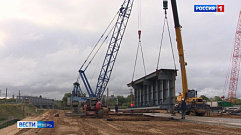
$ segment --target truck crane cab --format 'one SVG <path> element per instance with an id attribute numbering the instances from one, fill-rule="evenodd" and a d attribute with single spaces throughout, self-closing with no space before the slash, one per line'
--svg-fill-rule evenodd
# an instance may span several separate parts
<path id="1" fill-rule="evenodd" d="M 197 91 L 195 90 L 188 90 L 188 91 L 186 95 L 187 111 L 186 113 L 188 116 L 191 112 L 196 114 L 198 116 L 204 116 L 206 112 L 210 109 L 210 106 L 206 104 L 206 103 L 202 98 L 198 98 L 197 95 Z M 177 95 L 177 106 L 176 110 L 180 110 L 180 105 L 182 101 L 182 98 L 184 98 L 183 94 L 181 93 L 180 92 L 178 97 Z"/>

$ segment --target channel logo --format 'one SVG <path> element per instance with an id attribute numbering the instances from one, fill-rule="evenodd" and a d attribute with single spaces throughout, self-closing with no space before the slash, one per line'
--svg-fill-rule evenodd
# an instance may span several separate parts
<path id="1" fill-rule="evenodd" d="M 17 128 L 54 128 L 54 121 L 17 121 Z"/>
<path id="2" fill-rule="evenodd" d="M 194 5 L 194 12 L 224 12 L 224 5 Z"/>

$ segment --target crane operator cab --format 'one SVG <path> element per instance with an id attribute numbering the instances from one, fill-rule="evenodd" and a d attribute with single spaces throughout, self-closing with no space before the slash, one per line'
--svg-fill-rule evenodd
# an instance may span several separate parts
<path id="1" fill-rule="evenodd" d="M 206 112 L 210 109 L 210 106 L 206 104 L 204 100 L 202 98 L 198 98 L 197 95 L 197 91 L 195 90 L 188 90 L 188 92 L 186 94 L 187 111 L 186 114 L 188 115 L 192 112 L 196 114 L 198 116 L 204 116 Z M 182 98 L 184 97 L 182 93 L 179 93 L 179 96 L 177 96 L 177 104 L 176 106 L 177 108 L 180 107 L 180 103 L 182 102 Z"/>

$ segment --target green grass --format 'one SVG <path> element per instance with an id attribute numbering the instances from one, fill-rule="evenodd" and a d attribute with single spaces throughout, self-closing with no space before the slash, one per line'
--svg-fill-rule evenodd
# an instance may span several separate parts
<path id="1" fill-rule="evenodd" d="M 23 106 L 24 108 L 24 117 L 26 117 L 28 115 L 37 115 L 43 112 L 43 110 L 39 110 L 39 108 L 37 114 L 36 111 L 36 107 L 30 104 L 25 105 L 21 104 L 0 104 L 0 123 L 7 120 L 14 118 L 15 119 L 23 119 Z"/>

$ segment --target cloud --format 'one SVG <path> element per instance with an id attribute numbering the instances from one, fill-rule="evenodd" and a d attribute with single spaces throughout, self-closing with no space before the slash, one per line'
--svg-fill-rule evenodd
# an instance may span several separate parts
<path id="1" fill-rule="evenodd" d="M 17 94 L 20 89 L 21 93 L 36 96 L 41 95 L 44 97 L 62 99 L 64 93 L 71 92 L 73 82 L 75 82 L 78 75 L 78 71 L 80 67 L 117 11 L 123 1 L 115 1 L 105 0 L 101 1 L 93 0 L 82 0 L 78 1 L 74 0 L 54 0 L 20 1 L 17 0 L 13 1 L 0 1 L 0 55 L 1 59 L 0 66 L 0 89 L 8 88 L 11 93 Z M 209 97 L 214 96 L 221 96 L 229 64 L 230 57 L 233 47 L 235 33 L 241 1 L 228 2 L 224 0 L 216 1 L 217 0 L 202 1 L 185 0 L 181 2 L 177 1 L 180 22 L 182 26 L 182 34 L 185 53 L 185 59 L 188 64 L 187 69 L 188 84 L 190 89 L 197 89 L 200 95 L 204 94 Z M 135 57 L 138 41 L 137 3 L 134 3 L 133 11 L 127 27 L 108 87 L 111 94 L 118 95 L 127 95 L 130 91 L 126 84 L 130 82 L 132 78 Z M 142 14 L 141 18 L 142 42 L 147 74 L 155 71 L 156 67 L 164 16 L 162 8 L 162 1 L 156 0 L 151 1 L 142 1 Z M 95 89 L 97 79 L 109 41 L 106 41 L 103 47 L 85 72 L 91 84 L 92 88 Z M 167 33 L 167 28 L 165 32 L 160 61 L 159 68 L 174 68 L 171 50 Z M 193 13 L 193 7 L 196 4 L 225 4 L 225 12 L 222 14 L 204 13 Z M 174 51 L 175 60 L 178 70 L 179 66 L 178 54 L 176 46 L 174 26 L 170 2 L 169 3 L 168 18 Z M 144 76 L 144 72 L 141 55 L 139 55 L 134 79 Z M 179 69 L 176 83 L 176 91 L 181 93 L 181 74 Z M 240 90 L 240 85 L 237 92 L 237 97 L 241 97 Z"/>

